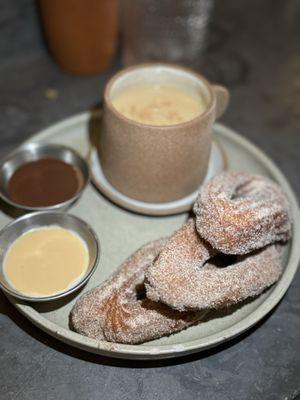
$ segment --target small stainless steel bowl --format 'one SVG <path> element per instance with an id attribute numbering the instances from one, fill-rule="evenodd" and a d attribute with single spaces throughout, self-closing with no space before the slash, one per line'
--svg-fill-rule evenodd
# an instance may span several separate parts
<path id="1" fill-rule="evenodd" d="M 20 147 L 11 153 L 4 159 L 0 162 L 0 197 L 12 207 L 26 211 L 65 210 L 81 196 L 90 179 L 89 167 L 86 161 L 76 152 L 72 149 L 66 146 L 55 144 L 51 144 L 35 142 L 31 142 Z M 28 206 L 14 202 L 9 198 L 8 189 L 8 184 L 10 179 L 16 170 L 22 165 L 28 162 L 39 160 L 43 158 L 53 158 L 63 161 L 76 167 L 81 171 L 83 178 L 83 185 L 79 192 L 71 198 L 61 203 L 49 206 L 37 207 Z"/>
<path id="2" fill-rule="evenodd" d="M 0 286 L 4 291 L 13 296 L 20 299 L 35 302 L 43 302 L 58 299 L 68 295 L 83 286 L 90 278 L 95 271 L 99 260 L 100 252 L 100 246 L 98 238 L 96 234 L 88 224 L 76 216 L 61 212 L 36 212 L 34 213 L 26 214 L 5 226 L 0 232 Z M 4 259 L 7 251 L 13 242 L 22 235 L 30 230 L 53 225 L 68 229 L 77 234 L 85 243 L 88 249 L 89 257 L 89 263 L 88 268 L 84 276 L 73 286 L 65 291 L 49 296 L 36 297 L 28 295 L 18 291 L 10 285 L 4 274 Z"/>

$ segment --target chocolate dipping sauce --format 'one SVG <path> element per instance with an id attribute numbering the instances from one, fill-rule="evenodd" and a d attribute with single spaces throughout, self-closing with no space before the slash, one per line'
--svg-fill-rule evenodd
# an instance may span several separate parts
<path id="1" fill-rule="evenodd" d="M 81 171 L 76 167 L 57 159 L 47 158 L 26 163 L 19 167 L 14 173 L 8 183 L 8 195 L 11 200 L 21 205 L 32 207 L 43 207 L 50 206 L 61 203 L 68 200 L 77 194 L 81 189 L 84 181 Z"/>

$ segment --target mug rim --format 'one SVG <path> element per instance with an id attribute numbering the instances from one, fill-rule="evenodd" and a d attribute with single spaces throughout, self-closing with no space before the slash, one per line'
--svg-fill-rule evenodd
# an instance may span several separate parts
<path id="1" fill-rule="evenodd" d="M 201 74 L 189 68 L 174 64 L 170 63 L 152 62 L 147 63 L 142 63 L 127 67 L 122 69 L 118 72 L 113 75 L 108 81 L 105 86 L 104 93 L 104 103 L 117 117 L 122 119 L 131 124 L 136 126 L 140 128 L 145 127 L 152 129 L 167 129 L 176 127 L 184 127 L 194 123 L 201 120 L 211 114 L 216 105 L 216 98 L 210 82 Z M 149 67 L 160 67 L 160 66 L 178 70 L 185 72 L 192 76 L 203 83 L 208 91 L 210 95 L 210 102 L 207 107 L 205 111 L 201 113 L 192 119 L 184 122 L 174 124 L 164 125 L 158 125 L 143 123 L 129 118 L 125 116 L 114 107 L 110 98 L 110 92 L 113 84 L 122 76 L 126 74 L 131 71 L 137 70 Z"/>

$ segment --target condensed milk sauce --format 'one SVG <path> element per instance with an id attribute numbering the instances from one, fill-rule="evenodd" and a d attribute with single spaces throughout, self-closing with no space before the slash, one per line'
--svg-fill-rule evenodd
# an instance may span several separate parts
<path id="1" fill-rule="evenodd" d="M 86 272 L 89 264 L 89 256 L 87 247 L 83 240 L 76 234 L 69 230 L 54 225 L 34 229 L 27 232 L 15 240 L 9 248 L 4 259 L 4 274 L 11 285 L 18 291 L 31 296 L 48 296 L 62 292 L 73 286 Z"/>

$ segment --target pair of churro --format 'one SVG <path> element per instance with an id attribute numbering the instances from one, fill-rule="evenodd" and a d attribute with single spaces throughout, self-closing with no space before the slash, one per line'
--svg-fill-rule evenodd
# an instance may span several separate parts
<path id="1" fill-rule="evenodd" d="M 144 246 L 126 260 L 116 272 L 101 285 L 85 294 L 76 302 L 71 314 L 72 325 L 77 332 L 93 338 L 116 342 L 136 344 L 179 331 L 200 321 L 207 310 L 227 306 L 257 295 L 277 281 L 282 273 L 281 256 L 281 243 L 288 240 L 291 236 L 290 206 L 284 194 L 278 186 L 266 178 L 245 173 L 226 172 L 213 179 L 201 189 L 194 207 L 195 218 L 190 219 L 168 239 L 160 239 Z M 228 265 L 219 260 L 219 255 L 224 254 L 235 255 L 235 260 Z"/>

